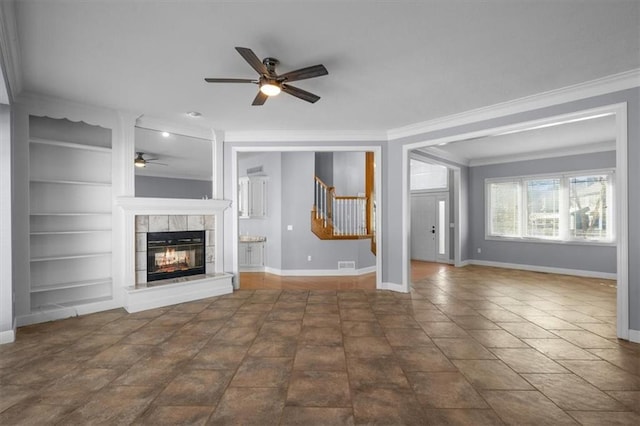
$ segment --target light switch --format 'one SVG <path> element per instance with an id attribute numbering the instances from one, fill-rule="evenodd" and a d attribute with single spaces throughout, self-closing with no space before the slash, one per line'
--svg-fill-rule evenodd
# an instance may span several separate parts
<path id="1" fill-rule="evenodd" d="M 288 231 L 292 231 L 293 229 L 293 225 L 287 225 L 287 229 Z"/>

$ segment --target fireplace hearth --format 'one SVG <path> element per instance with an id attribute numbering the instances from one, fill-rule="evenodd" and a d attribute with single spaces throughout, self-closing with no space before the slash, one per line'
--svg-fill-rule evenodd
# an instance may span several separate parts
<path id="1" fill-rule="evenodd" d="M 205 273 L 205 231 L 183 231 L 179 232 L 147 232 L 147 282 L 196 275 Z"/>

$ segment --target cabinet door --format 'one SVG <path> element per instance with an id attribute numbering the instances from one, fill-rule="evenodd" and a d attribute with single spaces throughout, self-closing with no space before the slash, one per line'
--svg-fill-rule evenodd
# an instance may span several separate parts
<path id="1" fill-rule="evenodd" d="M 251 249 L 251 266 L 264 266 L 264 243 L 253 243 Z"/>
<path id="2" fill-rule="evenodd" d="M 251 179 L 250 188 L 250 213 L 249 213 L 251 217 L 266 217 L 267 213 L 266 207 L 267 203 L 266 199 L 267 189 L 267 180 L 263 178 L 255 178 Z"/>
<path id="3" fill-rule="evenodd" d="M 244 266 L 249 264 L 248 253 L 249 255 L 248 246 L 249 244 L 244 243 L 240 243 L 239 245 L 238 256 L 238 262 L 239 266 Z"/>
<path id="4" fill-rule="evenodd" d="M 245 177 L 239 178 L 238 201 L 239 217 L 250 217 L 250 183 L 249 179 Z"/>

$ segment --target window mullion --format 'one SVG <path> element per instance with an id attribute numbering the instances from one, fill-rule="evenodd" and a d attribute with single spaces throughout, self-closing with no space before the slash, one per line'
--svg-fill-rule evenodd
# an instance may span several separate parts
<path id="1" fill-rule="evenodd" d="M 560 240 L 566 241 L 570 239 L 570 234 L 569 229 L 570 220 L 569 205 L 570 205 L 569 198 L 569 186 L 568 182 L 569 178 L 566 176 L 561 176 L 560 179 L 559 214 L 559 232 Z"/>

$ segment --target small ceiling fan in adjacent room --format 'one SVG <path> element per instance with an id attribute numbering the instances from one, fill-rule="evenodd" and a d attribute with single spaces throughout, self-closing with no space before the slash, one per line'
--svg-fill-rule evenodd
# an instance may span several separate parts
<path id="1" fill-rule="evenodd" d="M 263 105 L 270 96 L 274 96 L 280 93 L 281 91 L 311 103 L 317 102 L 320 98 L 319 96 L 288 84 L 290 82 L 297 81 L 327 75 L 329 71 L 321 64 L 307 67 L 289 72 L 279 75 L 275 72 L 275 67 L 279 62 L 277 59 L 270 57 L 265 58 L 261 61 L 250 48 L 236 47 L 236 49 L 240 54 L 259 75 L 259 79 L 221 78 L 205 78 L 205 81 L 211 83 L 251 83 L 259 85 L 259 91 L 253 101 L 252 105 L 256 106 Z"/>
<path id="2" fill-rule="evenodd" d="M 168 164 L 164 163 L 157 162 L 158 158 L 144 158 L 145 153 L 141 152 L 136 152 L 136 156 L 134 160 L 134 165 L 137 167 L 142 168 L 146 167 L 147 164 L 155 165 L 168 166 Z"/>

